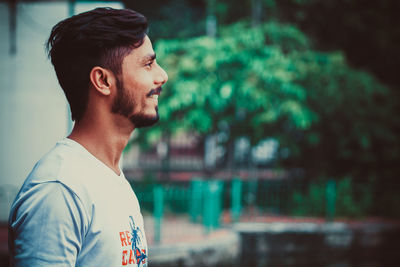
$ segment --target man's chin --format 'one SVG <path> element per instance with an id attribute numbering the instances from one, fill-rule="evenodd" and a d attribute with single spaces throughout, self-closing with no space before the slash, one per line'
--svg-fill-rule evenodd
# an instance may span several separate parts
<path id="1" fill-rule="evenodd" d="M 134 115 L 130 117 L 130 120 L 135 127 L 135 128 L 139 128 L 148 127 L 153 125 L 159 121 L 159 115 L 157 111 L 157 114 L 153 116 L 146 116 L 141 114 L 139 115 Z"/>

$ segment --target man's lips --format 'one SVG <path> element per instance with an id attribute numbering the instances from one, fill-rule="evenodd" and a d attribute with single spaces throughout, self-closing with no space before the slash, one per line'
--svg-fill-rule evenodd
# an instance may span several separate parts
<path id="1" fill-rule="evenodd" d="M 160 87 L 153 89 L 149 90 L 151 91 L 145 96 L 149 97 L 153 95 L 159 95 L 161 93 L 162 89 L 161 85 Z"/>

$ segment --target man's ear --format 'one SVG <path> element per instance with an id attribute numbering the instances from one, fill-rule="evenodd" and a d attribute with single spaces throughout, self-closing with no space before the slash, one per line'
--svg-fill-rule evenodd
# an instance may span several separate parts
<path id="1" fill-rule="evenodd" d="M 96 91 L 103 95 L 110 95 L 111 93 L 111 88 L 114 84 L 115 83 L 115 79 L 114 74 L 109 70 L 98 66 L 94 66 L 96 67 L 93 67 L 90 73 L 90 80 L 92 84 Z"/>

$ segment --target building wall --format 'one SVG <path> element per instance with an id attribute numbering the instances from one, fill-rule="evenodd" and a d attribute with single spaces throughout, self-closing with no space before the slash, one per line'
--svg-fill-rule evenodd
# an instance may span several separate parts
<path id="1" fill-rule="evenodd" d="M 40 2 L 18 3 L 17 10 L 17 53 L 12 56 L 9 52 L 9 10 L 7 4 L 3 2 L 0 3 L 0 121 L 1 128 L 0 135 L 0 222 L 7 220 L 10 205 L 24 180 L 31 170 L 37 160 L 44 154 L 53 147 L 55 143 L 67 135 L 71 126 L 69 118 L 68 106 L 63 93 L 58 83 L 52 66 L 45 53 L 44 44 L 53 26 L 59 21 L 67 17 L 69 10 L 67 1 L 63 2 Z M 99 6 L 108 6 L 119 8 L 123 5 L 117 2 L 97 2 L 81 3 L 77 2 L 75 9 L 76 13 L 92 9 Z"/>

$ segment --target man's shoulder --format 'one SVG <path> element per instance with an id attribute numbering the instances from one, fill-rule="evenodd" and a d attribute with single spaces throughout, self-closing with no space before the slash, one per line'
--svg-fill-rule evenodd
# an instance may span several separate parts
<path id="1" fill-rule="evenodd" d="M 87 191 L 93 176 L 93 169 L 90 162 L 78 146 L 77 146 L 71 142 L 65 142 L 64 140 L 59 142 L 37 162 L 31 172 L 26 179 L 19 193 L 27 192 L 37 185 L 55 182 L 60 183 L 78 196 L 87 195 Z"/>
<path id="2" fill-rule="evenodd" d="M 60 185 L 72 195 L 77 196 L 84 204 L 90 201 L 88 190 L 88 186 L 85 182 L 90 168 L 86 162 L 85 157 L 80 154 L 79 150 L 62 141 L 60 141 L 36 163 L 32 170 L 24 182 L 19 192 L 15 201 L 20 201 L 25 200 L 32 195 L 39 196 L 39 192 L 47 192 Z"/>
<path id="3" fill-rule="evenodd" d="M 34 182 L 48 182 L 57 181 L 62 182 L 70 177 L 70 176 L 75 177 L 81 173 L 83 168 L 84 170 L 87 165 L 84 159 L 77 149 L 68 145 L 64 142 L 60 141 L 53 148 L 38 161 L 29 175 L 27 180 Z"/>

